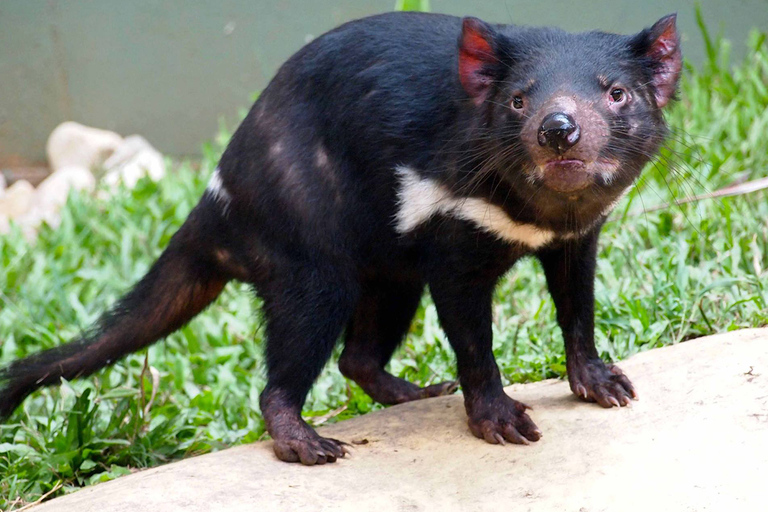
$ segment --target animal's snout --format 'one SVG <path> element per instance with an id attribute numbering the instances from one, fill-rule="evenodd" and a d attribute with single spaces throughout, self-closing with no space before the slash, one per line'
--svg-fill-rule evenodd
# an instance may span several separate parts
<path id="1" fill-rule="evenodd" d="M 563 154 L 580 140 L 580 127 L 570 115 L 562 112 L 551 113 L 544 117 L 538 131 L 538 142 L 540 146 L 548 146 L 558 154 Z"/>

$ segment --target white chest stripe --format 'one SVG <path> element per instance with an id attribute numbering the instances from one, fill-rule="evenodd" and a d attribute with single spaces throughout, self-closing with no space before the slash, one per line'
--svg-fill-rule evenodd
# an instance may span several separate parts
<path id="1" fill-rule="evenodd" d="M 221 179 L 218 168 L 217 168 L 210 179 L 207 190 L 216 200 L 223 204 L 225 210 L 231 200 L 231 196 L 225 188 Z"/>
<path id="2" fill-rule="evenodd" d="M 455 197 L 444 187 L 432 180 L 422 178 L 410 168 L 400 166 L 397 171 L 400 183 L 398 194 L 398 210 L 396 216 L 396 230 L 400 233 L 408 233 L 435 215 L 446 215 L 469 221 L 485 231 L 509 242 L 521 243 L 532 248 L 538 248 L 552 241 L 555 236 L 554 232 L 541 229 L 533 225 L 514 222 L 500 207 L 478 198 Z"/>

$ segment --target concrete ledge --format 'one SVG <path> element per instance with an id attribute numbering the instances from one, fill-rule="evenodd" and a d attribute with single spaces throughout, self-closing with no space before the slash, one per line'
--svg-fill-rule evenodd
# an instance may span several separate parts
<path id="1" fill-rule="evenodd" d="M 461 396 L 442 397 L 401 405 L 321 429 L 322 434 L 351 442 L 368 441 L 355 446 L 353 456 L 325 466 L 308 467 L 276 461 L 269 442 L 246 445 L 154 468 L 55 499 L 34 509 L 40 512 L 64 511 L 90 512 L 253 511 L 481 510 L 594 511 L 763 510 L 768 492 L 764 477 L 768 466 L 768 329 L 752 329 L 700 339 L 640 354 L 620 364 L 633 381 L 641 398 L 629 408 L 607 410 L 578 401 L 570 392 L 566 382 L 554 380 L 508 387 L 507 392 L 534 408 L 530 415 L 545 434 L 542 440 L 529 446 L 492 446 L 473 437 L 467 428 Z"/>

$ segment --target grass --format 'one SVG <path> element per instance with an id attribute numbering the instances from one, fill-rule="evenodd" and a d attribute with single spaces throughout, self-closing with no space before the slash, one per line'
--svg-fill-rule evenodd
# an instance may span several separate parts
<path id="1" fill-rule="evenodd" d="M 674 134 L 659 160 L 648 168 L 637 188 L 623 202 L 604 229 L 596 293 L 597 346 L 604 357 L 615 361 L 644 350 L 708 334 L 767 324 L 768 206 L 765 193 L 704 201 L 643 213 L 644 208 L 713 190 L 736 181 L 766 176 L 768 162 L 763 135 L 768 132 L 768 53 L 764 34 L 752 33 L 747 60 L 731 68 L 727 41 L 708 41 L 709 59 L 700 69 L 687 68 L 680 101 L 668 114 Z M 258 394 L 265 384 L 258 304 L 244 286 L 232 284 L 210 309 L 168 339 L 89 378 L 34 393 L 0 430 L 0 509 L 14 509 L 44 496 L 55 496 L 145 467 L 264 438 L 264 425 L 258 409 Z M 206 146 L 199 171 L 184 163 L 159 184 L 143 180 L 134 191 L 122 190 L 109 201 L 76 194 L 69 198 L 59 230 L 43 229 L 35 246 L 27 243 L 18 231 L 0 239 L 0 363 L 66 342 L 87 326 L 148 269 L 200 196 L 229 134 L 224 128 L 214 141 Z M 532 259 L 518 263 L 498 289 L 494 321 L 495 351 L 506 382 L 524 382 L 565 375 L 562 341 L 540 269 Z M 425 297 L 409 336 L 389 367 L 394 373 L 422 385 L 455 377 L 454 357 L 438 325 L 434 305 Z M 332 421 L 380 408 L 336 370 L 338 351 L 310 394 L 304 411 L 310 419 L 346 406 Z"/>

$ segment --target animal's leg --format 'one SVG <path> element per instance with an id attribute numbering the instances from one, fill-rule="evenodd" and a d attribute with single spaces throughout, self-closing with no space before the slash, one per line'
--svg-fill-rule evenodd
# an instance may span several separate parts
<path id="1" fill-rule="evenodd" d="M 344 375 L 353 380 L 372 398 L 381 404 L 396 404 L 428 397 L 438 396 L 453 393 L 457 388 L 457 383 L 453 381 L 440 383 L 422 388 L 405 380 L 393 376 L 384 369 L 396 348 L 406 335 L 422 295 L 424 284 L 420 281 L 401 282 L 377 280 L 366 283 L 359 302 L 346 331 L 345 348 L 339 363 L 339 368 Z"/>
<path id="2" fill-rule="evenodd" d="M 330 356 L 334 345 L 353 310 L 357 297 L 357 284 L 346 275 L 331 267 L 308 266 L 303 268 L 295 266 L 273 276 L 272 284 L 260 288 L 259 293 L 264 298 L 266 321 L 268 382 L 260 398 L 261 409 L 268 431 L 274 440 L 274 451 L 279 459 L 289 462 L 300 462 L 306 465 L 322 464 L 334 461 L 345 454 L 344 443 L 334 439 L 320 437 L 301 417 L 301 411 L 308 392 Z"/>
<path id="3" fill-rule="evenodd" d="M 492 444 L 510 442 L 518 444 L 527 444 L 540 438 L 541 433 L 526 412 L 527 406 L 511 398 L 504 393 L 499 371 L 492 350 L 492 298 L 496 278 L 464 275 L 454 271 L 442 271 L 431 277 L 429 283 L 440 321 L 457 356 L 458 373 L 464 395 L 469 427 L 474 435 Z"/>
<path id="4" fill-rule="evenodd" d="M 558 322 L 562 330 L 565 343 L 567 372 L 572 392 L 584 400 L 596 402 L 605 407 L 624 406 L 637 396 L 631 383 L 618 367 L 605 364 L 600 358 L 594 343 L 594 282 L 598 232 L 593 233 L 560 248 L 545 251 L 539 254 L 546 276 L 549 290 L 556 306 Z"/>

